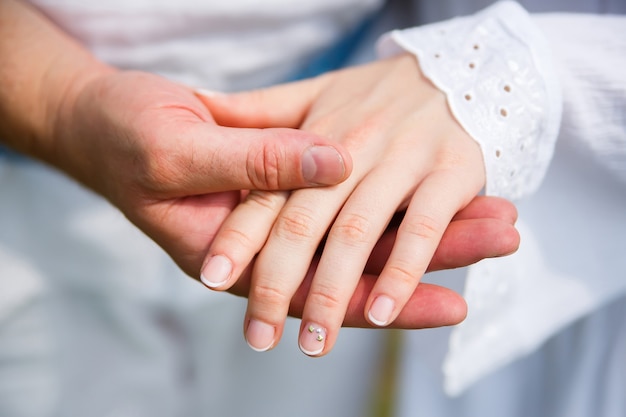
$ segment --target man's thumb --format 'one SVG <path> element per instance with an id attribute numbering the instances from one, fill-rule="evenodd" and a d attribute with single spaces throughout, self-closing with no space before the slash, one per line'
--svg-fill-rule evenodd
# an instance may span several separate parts
<path id="1" fill-rule="evenodd" d="M 348 177 L 352 169 L 352 163 L 349 153 L 341 146 L 330 142 L 314 134 L 294 129 L 280 128 L 261 129 L 237 128 L 204 125 L 198 127 L 195 136 L 193 167 L 188 178 L 191 188 L 201 193 L 221 191 L 249 189 L 272 190 L 289 190 L 308 187 L 339 184 Z M 207 156 L 200 159 L 200 155 Z"/>
<path id="2" fill-rule="evenodd" d="M 212 152 L 216 151 L 215 146 L 219 146 L 219 154 L 211 159 L 221 167 L 212 170 L 214 175 L 219 175 L 221 184 L 246 189 L 284 190 L 321 185 L 334 185 L 346 179 L 351 172 L 352 164 L 350 156 L 345 149 L 313 134 L 298 130 L 310 107 L 325 82 L 323 77 L 311 79 L 264 89 L 231 94 L 216 93 L 205 90 L 196 90 L 196 95 L 205 105 L 218 125 L 219 139 L 211 140 Z"/>

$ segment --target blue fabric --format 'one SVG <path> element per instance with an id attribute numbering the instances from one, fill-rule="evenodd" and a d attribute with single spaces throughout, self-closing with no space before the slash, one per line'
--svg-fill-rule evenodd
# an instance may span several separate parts
<path id="1" fill-rule="evenodd" d="M 29 160 L 29 158 L 8 148 L 4 146 L 0 145 L 0 161 L 4 159 L 4 160 L 19 161 L 25 161 Z"/>
<path id="2" fill-rule="evenodd" d="M 286 81 L 295 81 L 313 77 L 329 71 L 341 68 L 348 62 L 352 54 L 357 48 L 360 42 L 374 23 L 376 15 L 366 19 L 335 44 L 311 60 L 299 71 Z"/>

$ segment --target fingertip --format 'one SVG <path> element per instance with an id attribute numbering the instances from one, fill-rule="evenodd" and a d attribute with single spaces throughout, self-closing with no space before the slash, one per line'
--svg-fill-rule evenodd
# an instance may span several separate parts
<path id="1" fill-rule="evenodd" d="M 352 162 L 349 154 L 333 146 L 323 146 L 315 145 L 305 149 L 302 155 L 301 162 L 302 175 L 305 180 L 313 184 L 324 185 L 335 185 L 345 180 L 351 171 L 352 167 Z"/>
<path id="2" fill-rule="evenodd" d="M 493 218 L 496 218 L 511 224 L 513 225 L 517 221 L 518 215 L 517 207 L 510 201 L 504 198 L 500 197 L 484 196 L 483 200 L 489 199 L 493 201 Z"/>
<path id="3" fill-rule="evenodd" d="M 379 295 L 372 302 L 367 313 L 368 322 L 378 327 L 384 327 L 388 325 L 392 322 L 393 315 L 395 308 L 395 301 L 390 297 L 386 295 Z"/>
<path id="4" fill-rule="evenodd" d="M 500 253 L 496 255 L 497 257 L 510 255 L 516 252 L 519 248 L 521 241 L 521 237 L 518 231 L 512 224 L 507 227 L 502 227 L 503 231 L 499 236 L 501 248 Z"/>
<path id="5" fill-rule="evenodd" d="M 468 310 L 468 306 L 466 300 L 460 295 L 454 291 L 450 291 L 449 295 L 450 297 L 443 307 L 446 311 L 445 315 L 442 319 L 442 326 L 451 326 L 456 325 L 462 322 L 467 318 Z"/>
<path id="6" fill-rule="evenodd" d="M 451 289 L 444 287 L 439 287 L 435 285 L 429 285 L 429 290 L 433 292 L 435 291 L 439 291 L 439 297 L 432 299 L 432 305 L 428 306 L 434 313 L 435 322 L 433 327 L 457 325 L 466 319 L 468 312 L 468 306 L 466 300 L 462 295 Z"/>
<path id="7" fill-rule="evenodd" d="M 276 327 L 268 323 L 255 319 L 250 319 L 247 323 L 245 331 L 245 339 L 250 348 L 258 352 L 264 352 L 273 348 L 276 342 L 276 333 L 277 335 Z"/>
<path id="8" fill-rule="evenodd" d="M 226 284 L 230 279 L 233 268 L 233 264 L 226 256 L 220 255 L 216 255 L 208 258 L 201 271 L 200 280 L 204 285 L 211 289 L 218 289 Z"/>

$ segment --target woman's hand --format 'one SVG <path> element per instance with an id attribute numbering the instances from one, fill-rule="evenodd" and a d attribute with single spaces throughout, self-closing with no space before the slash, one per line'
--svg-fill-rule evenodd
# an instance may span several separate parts
<path id="1" fill-rule="evenodd" d="M 469 265 L 485 258 L 503 256 L 516 251 L 519 244 L 519 235 L 514 226 L 517 216 L 515 206 L 508 201 L 500 198 L 479 196 L 475 198 L 455 216 L 445 231 L 427 270 L 432 271 L 456 268 Z M 455 292 L 447 288 L 433 284 L 421 283 L 417 288 L 394 322 L 389 326 L 404 329 L 419 329 L 454 325 L 466 318 L 467 306 L 463 298 Z M 391 252 L 396 238 L 399 215 L 377 243 L 366 265 L 365 270 L 350 301 L 342 327 L 375 327 L 366 320 L 363 313 L 368 297 Z M 314 273 L 319 259 L 319 250 L 302 283 L 291 300 L 288 315 L 301 318 Z M 228 291 L 243 296 L 248 296 L 250 287 L 250 267 Z"/>
<path id="2" fill-rule="evenodd" d="M 252 347 L 259 350 L 269 349 L 279 340 L 291 300 L 304 279 L 320 243 L 325 239 L 323 253 L 311 282 L 304 309 L 300 346 L 307 355 L 323 355 L 331 349 L 372 250 L 395 213 L 406 210 L 390 254 L 365 304 L 365 316 L 370 324 L 384 326 L 393 323 L 413 293 L 427 268 L 451 219 L 475 197 L 485 183 L 482 155 L 479 147 L 456 122 L 447 107 L 445 96 L 422 76 L 414 56 L 404 55 L 392 59 L 328 74 L 311 80 L 245 94 L 204 98 L 218 123 L 231 126 L 264 127 L 284 126 L 301 128 L 342 144 L 350 151 L 354 164 L 353 173 L 343 184 L 328 188 L 281 193 L 252 192 L 227 220 L 209 250 L 203 276 L 205 284 L 218 289 L 229 288 L 257 254 L 252 277 L 246 323 L 246 337 Z"/>

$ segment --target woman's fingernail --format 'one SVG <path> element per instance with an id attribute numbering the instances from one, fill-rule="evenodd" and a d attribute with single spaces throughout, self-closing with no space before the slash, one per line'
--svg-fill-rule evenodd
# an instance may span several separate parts
<path id="1" fill-rule="evenodd" d="M 327 185 L 333 185 L 338 183 L 344 178 L 345 172 L 345 168 L 344 161 L 340 153 L 334 148 L 330 146 L 313 146 L 306 149 L 302 156 L 302 174 L 304 179 L 312 183 Z"/>
<path id="2" fill-rule="evenodd" d="M 369 320 L 374 324 L 378 326 L 384 326 L 388 325 L 391 319 L 392 314 L 395 307 L 395 302 L 390 297 L 383 295 L 376 297 L 369 310 L 368 315 Z"/>
<path id="3" fill-rule="evenodd" d="M 326 341 L 326 330 L 321 326 L 314 324 L 310 324 L 305 327 L 301 333 L 299 341 L 299 346 L 302 352 L 310 356 L 314 356 L 320 354 L 324 349 Z"/>
<path id="4" fill-rule="evenodd" d="M 276 330 L 274 326 L 268 324 L 251 318 L 246 331 L 246 340 L 249 346 L 255 351 L 262 352 L 269 350 L 273 346 L 275 337 Z"/>
<path id="5" fill-rule="evenodd" d="M 211 257 L 204 267 L 201 273 L 201 282 L 208 287 L 213 288 L 219 287 L 227 282 L 232 272 L 232 264 L 229 259 L 221 255 L 217 255 L 212 257 Z"/>

